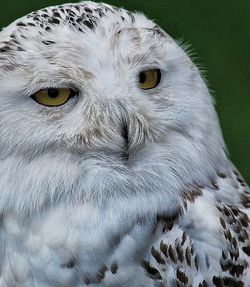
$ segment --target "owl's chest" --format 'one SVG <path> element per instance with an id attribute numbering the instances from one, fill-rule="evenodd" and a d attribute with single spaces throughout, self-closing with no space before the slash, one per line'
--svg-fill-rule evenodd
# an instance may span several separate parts
<path id="1" fill-rule="evenodd" d="M 111 282 L 119 282 L 119 287 L 140 282 L 144 283 L 150 279 L 145 277 L 139 263 L 146 247 L 151 243 L 152 238 L 150 234 L 152 230 L 149 224 L 140 224 L 117 220 L 110 221 L 97 210 L 90 206 L 86 206 L 66 208 L 62 207 L 54 209 L 43 214 L 36 214 L 31 218 L 22 219 L 9 215 L 2 218 L 1 239 L 1 273 L 0 286 L 34 286 L 34 282 L 40 286 L 83 286 L 100 282 L 105 278 L 106 286 L 110 286 Z"/>

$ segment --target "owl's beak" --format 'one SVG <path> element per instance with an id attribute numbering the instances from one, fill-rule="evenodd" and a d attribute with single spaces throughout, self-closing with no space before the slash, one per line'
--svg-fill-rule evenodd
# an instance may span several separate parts
<path id="1" fill-rule="evenodd" d="M 129 136 L 128 127 L 126 123 L 125 123 L 122 128 L 122 135 L 124 139 L 125 143 L 125 144 L 128 148 L 129 144 Z"/>
<path id="2" fill-rule="evenodd" d="M 128 127 L 127 123 L 124 123 L 121 131 L 122 136 L 124 139 L 124 159 L 127 161 L 129 157 L 129 142 L 130 142 L 129 138 L 129 134 Z"/>

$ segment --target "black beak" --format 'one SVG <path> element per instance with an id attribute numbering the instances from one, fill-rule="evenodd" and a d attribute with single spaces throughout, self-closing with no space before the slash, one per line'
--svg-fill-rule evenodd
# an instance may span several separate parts
<path id="1" fill-rule="evenodd" d="M 128 160 L 129 156 L 129 135 L 127 123 L 124 123 L 124 124 L 122 128 L 122 136 L 124 139 L 124 157 L 126 161 Z"/>

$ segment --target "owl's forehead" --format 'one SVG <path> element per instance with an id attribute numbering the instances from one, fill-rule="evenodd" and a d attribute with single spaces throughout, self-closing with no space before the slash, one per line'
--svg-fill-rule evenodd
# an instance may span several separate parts
<path id="1" fill-rule="evenodd" d="M 85 33 L 89 33 L 89 31 L 95 28 L 103 28 L 112 30 L 113 26 L 130 27 L 135 26 L 136 28 L 138 15 L 124 9 L 115 7 L 104 3 L 96 3 L 89 1 L 85 1 L 77 4 L 64 4 L 64 5 L 48 7 L 31 13 L 17 21 L 15 23 L 17 27 L 23 27 L 23 30 L 28 30 L 28 27 L 36 27 L 41 35 L 44 31 L 50 32 L 57 26 L 67 25 L 74 30 Z M 145 22 L 143 24 L 148 26 L 150 22 L 144 17 Z"/>
<path id="2" fill-rule="evenodd" d="M 93 56 L 93 51 L 97 54 L 101 54 L 116 48 L 119 42 L 119 50 L 125 54 L 130 50 L 136 51 L 139 47 L 141 55 L 143 55 L 143 50 L 148 51 L 149 41 L 153 47 L 154 39 L 157 46 L 160 42 L 154 36 L 160 37 L 161 31 L 153 22 L 147 19 L 144 15 L 130 12 L 124 9 L 114 7 L 110 5 L 86 1 L 76 4 L 67 4 L 54 7 L 50 7 L 33 12 L 24 17 L 17 20 L 8 27 L 1 33 L 0 48 L 0 61 L 5 57 L 17 56 L 19 62 L 23 60 L 32 64 L 32 57 L 38 60 L 44 59 L 48 62 L 60 60 L 59 59 L 77 61 L 79 54 L 88 58 Z M 146 39 L 151 36 L 152 42 Z"/>

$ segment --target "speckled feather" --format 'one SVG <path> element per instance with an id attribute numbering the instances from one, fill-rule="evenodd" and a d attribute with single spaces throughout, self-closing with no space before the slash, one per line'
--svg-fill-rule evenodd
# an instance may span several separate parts
<path id="1" fill-rule="evenodd" d="M 211 96 L 198 70 L 180 46 L 158 26 L 140 13 L 134 13 L 108 5 L 86 1 L 78 4 L 69 4 L 46 8 L 30 14 L 12 23 L 0 33 L 0 211 L 0 287 L 69 286 L 190 287 L 250 287 L 250 229 L 249 224 L 250 190 L 228 158 Z M 59 107 L 43 107 L 29 97 L 41 89 L 50 87 L 68 87 L 78 91 L 78 95 Z M 161 69 L 161 82 L 154 89 L 146 91 L 138 88 L 138 76 L 141 71 L 155 68 Z"/>

